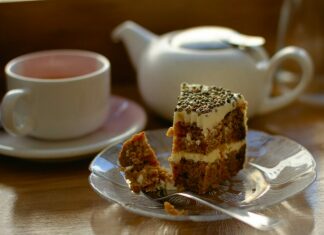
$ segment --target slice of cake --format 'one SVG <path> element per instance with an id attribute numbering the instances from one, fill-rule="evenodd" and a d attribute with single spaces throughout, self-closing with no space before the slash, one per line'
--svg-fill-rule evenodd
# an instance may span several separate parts
<path id="1" fill-rule="evenodd" d="M 243 166 L 245 159 L 247 120 L 246 112 L 247 104 L 242 95 L 230 91 L 219 87 L 182 83 L 180 94 L 174 115 L 173 127 L 168 130 L 168 136 L 173 136 L 173 142 L 172 153 L 169 161 L 172 168 L 175 186 L 181 189 L 203 194 L 213 190 L 223 181 L 228 179 L 236 174 Z"/>
<path id="2" fill-rule="evenodd" d="M 132 191 L 136 193 L 141 191 L 148 192 L 154 192 L 158 191 L 162 196 L 169 183 L 173 185 L 172 176 L 167 170 L 161 167 L 158 161 L 155 153 L 149 144 L 147 140 L 146 136 L 144 132 L 139 133 L 134 135 L 129 140 L 125 141 L 119 154 L 119 162 L 121 169 L 125 174 L 125 176 Z"/>

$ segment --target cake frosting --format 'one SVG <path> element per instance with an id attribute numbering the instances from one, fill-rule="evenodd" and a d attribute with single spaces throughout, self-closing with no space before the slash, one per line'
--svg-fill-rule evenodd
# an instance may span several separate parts
<path id="1" fill-rule="evenodd" d="M 174 116 L 174 123 L 178 122 L 193 123 L 203 130 L 203 134 L 207 136 L 209 130 L 222 120 L 223 120 L 227 113 L 233 110 L 238 106 L 245 102 L 243 96 L 238 93 L 232 93 L 231 91 L 218 87 L 195 84 L 181 83 L 181 90 L 177 105 L 175 109 Z"/>
<path id="2" fill-rule="evenodd" d="M 183 157 L 187 160 L 192 160 L 195 162 L 202 161 L 207 163 L 211 163 L 215 161 L 220 159 L 222 157 L 222 153 L 224 153 L 224 157 L 226 158 L 226 154 L 235 151 L 237 151 L 245 145 L 245 141 L 240 141 L 233 143 L 229 144 L 225 144 L 205 155 L 200 153 L 189 153 L 184 151 L 180 151 L 172 154 L 169 160 L 176 163 L 180 162 Z M 220 148 L 221 149 L 223 150 L 221 152 Z"/>

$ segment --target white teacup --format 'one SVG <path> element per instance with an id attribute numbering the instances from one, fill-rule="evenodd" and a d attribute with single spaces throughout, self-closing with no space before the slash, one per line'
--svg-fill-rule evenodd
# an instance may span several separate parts
<path id="1" fill-rule="evenodd" d="M 7 78 L 7 85 L 8 91 L 3 98 L 1 106 L 1 117 L 2 125 L 8 133 L 15 135 L 26 135 L 44 139 L 65 139 L 79 137 L 94 131 L 102 125 L 107 117 L 109 109 L 110 83 L 110 64 L 107 58 L 99 54 L 93 52 L 80 50 L 51 50 L 27 54 L 16 58 L 12 60 L 6 65 L 5 70 Z"/>

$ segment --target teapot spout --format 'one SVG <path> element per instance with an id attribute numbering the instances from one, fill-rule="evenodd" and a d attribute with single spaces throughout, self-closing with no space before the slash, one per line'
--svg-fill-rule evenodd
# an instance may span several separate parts
<path id="1" fill-rule="evenodd" d="M 151 32 L 139 25 L 132 21 L 126 21 L 119 25 L 113 30 L 112 35 L 113 40 L 117 42 L 122 41 L 126 46 L 128 52 L 130 56 L 133 66 L 137 69 L 141 57 L 147 47 L 151 42 L 157 38 L 157 36 Z"/>

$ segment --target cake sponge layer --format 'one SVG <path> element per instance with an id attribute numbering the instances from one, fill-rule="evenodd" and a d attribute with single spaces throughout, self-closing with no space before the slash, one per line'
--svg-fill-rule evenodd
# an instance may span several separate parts
<path id="1" fill-rule="evenodd" d="M 181 159 L 180 162 L 171 162 L 172 171 L 176 186 L 181 190 L 189 190 L 195 192 L 199 194 L 204 194 L 211 191 L 216 190 L 219 184 L 237 174 L 238 171 L 243 168 L 243 166 L 245 159 L 245 150 L 246 146 L 244 145 L 237 151 L 233 151 L 224 154 L 227 156 L 216 161 L 209 163 L 202 161 L 198 161 L 188 160 L 184 158 Z"/>

